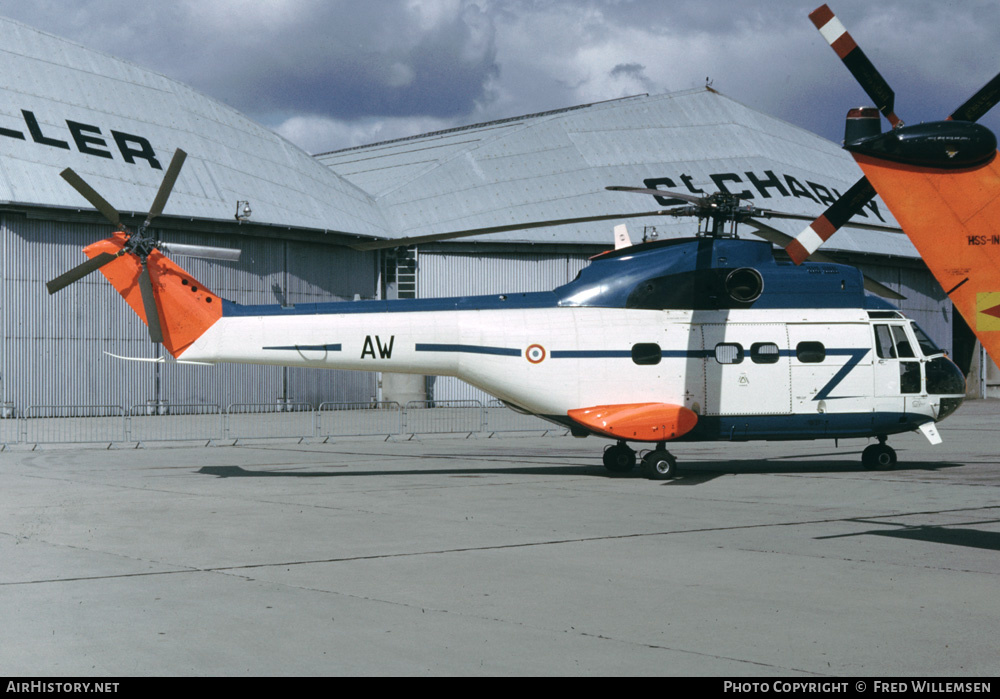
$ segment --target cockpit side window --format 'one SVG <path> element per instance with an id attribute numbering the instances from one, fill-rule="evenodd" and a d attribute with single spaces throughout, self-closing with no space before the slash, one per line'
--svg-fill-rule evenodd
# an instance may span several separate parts
<path id="1" fill-rule="evenodd" d="M 928 357 L 943 354 L 943 352 L 920 327 L 917 323 L 911 321 L 911 327 L 916 338 L 919 346 L 924 356 Z"/>
<path id="2" fill-rule="evenodd" d="M 910 341 L 903 326 L 893 325 L 891 327 L 896 346 L 897 354 L 900 358 L 912 358 L 916 357 Z"/>
<path id="3" fill-rule="evenodd" d="M 878 324 L 875 328 L 876 346 L 877 356 L 883 359 L 896 358 L 896 354 L 891 335 L 888 325 Z"/>

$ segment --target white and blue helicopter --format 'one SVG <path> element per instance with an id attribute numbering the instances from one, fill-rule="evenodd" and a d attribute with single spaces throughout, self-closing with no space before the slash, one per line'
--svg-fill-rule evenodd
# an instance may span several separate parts
<path id="1" fill-rule="evenodd" d="M 145 230 L 165 205 L 184 158 L 178 150 L 145 223 L 137 232 L 124 228 L 115 209 L 70 169 L 62 176 L 119 228 L 113 236 L 84 248 L 89 260 L 47 284 L 51 294 L 99 268 L 149 327 L 151 337 L 179 361 L 211 364 L 226 362 L 455 376 L 503 400 L 510 407 L 565 426 L 576 436 L 594 435 L 615 441 L 604 450 L 603 462 L 611 472 L 632 472 L 639 458 L 631 444 L 653 445 L 641 459 L 643 473 L 651 479 L 669 479 L 677 473 L 677 459 L 666 449 L 669 442 L 876 438 L 861 455 L 865 468 L 890 468 L 897 454 L 886 442 L 890 435 L 919 429 L 933 444 L 941 441 L 934 425 L 956 410 L 966 394 L 964 376 L 921 329 L 888 302 L 866 292 L 866 281 L 856 268 L 824 261 L 796 265 L 775 259 L 771 244 L 787 245 L 792 238 L 756 220 L 763 217 L 809 218 L 752 208 L 731 195 L 692 196 L 655 190 L 612 188 L 680 198 L 687 204 L 655 214 L 697 217 L 707 223 L 697 237 L 631 244 L 623 227 L 618 227 L 616 249 L 596 256 L 574 281 L 550 291 L 453 298 L 248 306 L 221 299 L 160 252 L 195 253 L 155 241 Z M 766 240 L 740 239 L 735 224 L 748 223 Z"/>

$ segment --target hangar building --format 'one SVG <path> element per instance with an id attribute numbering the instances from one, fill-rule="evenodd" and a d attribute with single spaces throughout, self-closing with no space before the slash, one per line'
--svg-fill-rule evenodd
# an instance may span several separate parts
<path id="1" fill-rule="evenodd" d="M 592 255 L 611 246 L 613 222 L 545 227 L 393 249 L 357 250 L 360 243 L 460 230 L 665 208 L 643 196 L 605 191 L 605 185 L 658 186 L 679 191 L 744 193 L 756 206 L 815 216 L 860 176 L 853 160 L 834 143 L 735 102 L 711 89 L 622 99 L 552 111 L 311 156 L 248 118 L 174 80 L 10 20 L 0 19 L 0 70 L 6 79 L 0 87 L 0 243 L 2 247 L 0 375 L 4 411 L 47 405 L 102 406 L 310 403 L 367 401 L 400 397 L 463 398 L 483 396 L 455 379 L 428 379 L 425 386 L 382 383 L 376 374 L 253 366 L 202 367 L 126 361 L 109 356 L 156 358 L 162 350 L 99 273 L 48 296 L 44 283 L 84 260 L 79 249 L 110 234 L 111 226 L 58 173 L 69 166 L 107 199 L 134 228 L 145 218 L 175 148 L 190 155 L 155 230 L 162 241 L 241 248 L 239 263 L 183 258 L 178 262 L 216 293 L 239 303 L 295 303 L 362 298 L 425 297 L 541 290 L 571 281 Z M 952 308 L 904 236 L 844 228 L 829 247 L 908 298 L 899 305 L 945 348 L 955 347 Z M 697 229 L 695 220 L 638 218 L 628 222 L 633 236 L 688 237 Z M 895 223 L 878 199 L 864 212 L 868 222 Z M 768 224 L 794 236 L 803 224 L 771 220 Z"/>

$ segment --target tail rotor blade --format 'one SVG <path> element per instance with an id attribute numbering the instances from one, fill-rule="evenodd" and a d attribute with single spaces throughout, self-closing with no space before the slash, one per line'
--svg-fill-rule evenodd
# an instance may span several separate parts
<path id="1" fill-rule="evenodd" d="M 988 83 L 949 116 L 949 120 L 975 122 L 1000 101 L 1000 73 Z"/>
<path id="2" fill-rule="evenodd" d="M 119 255 L 103 252 L 98 255 L 90 259 L 48 282 L 46 284 L 49 294 L 53 294 L 90 274 L 116 259 Z"/>
<path id="3" fill-rule="evenodd" d="M 88 184 L 76 173 L 68 167 L 59 174 L 99 211 L 116 227 L 120 227 L 120 217 L 116 209 L 109 203 L 95 190 Z"/>
<path id="4" fill-rule="evenodd" d="M 839 198 L 819 217 L 786 246 L 786 251 L 796 264 L 800 264 L 804 261 L 866 205 L 877 194 L 867 178 L 863 177 Z"/>
<path id="5" fill-rule="evenodd" d="M 888 84 L 827 5 L 825 4 L 809 15 L 814 24 L 841 59 L 845 65 L 894 128 L 903 123 L 894 112 L 894 92 Z"/>
<path id="6" fill-rule="evenodd" d="M 180 149 L 177 149 L 168 167 L 147 218 L 145 224 L 147 226 L 158 216 L 161 214 L 171 193 L 177 178 L 187 156 L 186 152 Z"/>
<path id="7" fill-rule="evenodd" d="M 159 316 L 158 307 L 152 285 L 147 265 L 143 263 L 141 274 L 138 281 L 144 307 L 150 338 L 155 343 L 163 343 L 163 338 Z"/>
<path id="8" fill-rule="evenodd" d="M 175 243 L 157 242 L 157 248 L 172 255 L 210 259 L 225 261 L 238 261 L 241 255 L 241 251 L 237 249 L 208 246 Z"/>

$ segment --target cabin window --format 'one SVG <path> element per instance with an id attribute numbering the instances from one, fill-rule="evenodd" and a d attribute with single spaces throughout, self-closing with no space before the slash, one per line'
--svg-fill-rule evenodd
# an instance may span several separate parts
<path id="1" fill-rule="evenodd" d="M 796 347 L 796 356 L 799 361 L 805 363 L 820 363 L 824 361 L 826 356 L 825 347 L 821 342 L 808 341 L 798 343 Z"/>
<path id="2" fill-rule="evenodd" d="M 655 343 L 638 343 L 632 346 L 631 354 L 633 362 L 638 365 L 655 365 L 660 363 L 662 355 L 661 349 L 659 345 Z"/>
<path id="3" fill-rule="evenodd" d="M 735 343 L 721 343 L 715 346 L 715 357 L 718 363 L 723 364 L 737 364 L 742 363 L 744 356 L 744 350 L 741 344 Z"/>
<path id="4" fill-rule="evenodd" d="M 778 362 L 780 357 L 780 351 L 778 345 L 774 343 L 754 343 L 750 349 L 750 357 L 753 362 L 759 364 L 773 364 Z"/>

